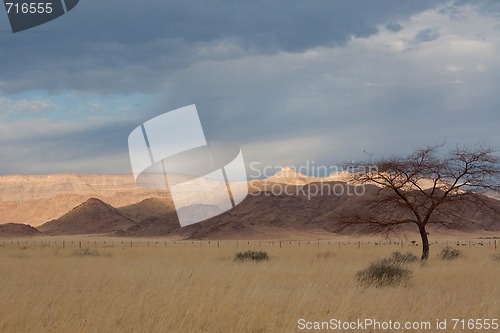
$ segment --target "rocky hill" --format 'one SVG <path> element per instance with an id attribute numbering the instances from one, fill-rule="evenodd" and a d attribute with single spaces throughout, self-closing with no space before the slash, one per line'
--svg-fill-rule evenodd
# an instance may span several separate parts
<path id="1" fill-rule="evenodd" d="M 43 234 L 40 231 L 30 225 L 14 223 L 9 223 L 5 224 L 0 224 L 0 237 L 20 237 L 35 236 L 39 236 Z"/>
<path id="2" fill-rule="evenodd" d="M 117 209 L 105 203 L 98 199 L 92 198 L 83 203 L 61 217 L 48 222 L 38 227 L 39 230 L 48 235 L 67 235 L 90 234 L 106 234 L 126 229 L 137 224 L 131 219 Z"/>
<path id="3" fill-rule="evenodd" d="M 109 175 L 86 175 L 64 174 L 62 175 L 17 175 L 0 177 L 0 224 L 16 221 L 36 226 L 50 220 L 59 218 L 76 206 L 92 198 L 97 198 L 117 207 L 134 204 L 149 198 L 166 198 L 169 194 L 163 191 L 145 189 L 136 185 L 132 175 L 127 174 Z"/>

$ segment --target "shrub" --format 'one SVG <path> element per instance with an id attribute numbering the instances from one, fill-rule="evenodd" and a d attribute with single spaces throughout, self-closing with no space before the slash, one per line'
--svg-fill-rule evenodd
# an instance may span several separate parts
<path id="1" fill-rule="evenodd" d="M 267 253 L 263 251 L 256 251 L 248 250 L 246 251 L 237 253 L 235 256 L 234 260 L 239 262 L 252 261 L 258 262 L 265 261 L 269 260 L 269 257 Z"/>
<path id="2" fill-rule="evenodd" d="M 320 252 L 317 254 L 317 258 L 323 259 L 327 259 L 335 256 L 335 253 L 331 251 L 326 251 L 324 252 Z"/>
<path id="3" fill-rule="evenodd" d="M 439 256 L 442 260 L 452 260 L 462 256 L 462 252 L 460 250 L 452 248 L 448 246 L 444 248 L 443 248 L 440 253 Z"/>
<path id="4" fill-rule="evenodd" d="M 88 248 L 80 248 L 78 249 L 77 249 L 72 252 L 72 256 L 98 256 L 102 255 L 99 253 L 99 251 Z"/>
<path id="5" fill-rule="evenodd" d="M 372 263 L 365 269 L 358 272 L 356 276 L 359 283 L 366 286 L 385 287 L 390 286 L 405 285 L 410 281 L 412 272 L 398 263 L 390 259 L 385 259 Z"/>
<path id="6" fill-rule="evenodd" d="M 410 252 L 402 253 L 398 251 L 396 251 L 392 253 L 390 259 L 388 260 L 391 260 L 397 263 L 409 263 L 418 261 L 418 257 L 414 255 L 414 254 Z"/>

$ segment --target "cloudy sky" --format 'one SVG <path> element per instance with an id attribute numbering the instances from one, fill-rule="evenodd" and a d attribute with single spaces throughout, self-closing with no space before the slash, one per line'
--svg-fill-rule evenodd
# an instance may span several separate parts
<path id="1" fill-rule="evenodd" d="M 77 7 L 58 19 L 30 30 L 12 34 L 5 11 L 0 11 L 0 174 L 89 173 L 130 173 L 127 139 L 130 132 L 144 121 L 173 109 L 192 104 L 197 106 L 207 139 L 211 141 L 230 141 L 240 144 L 247 164 L 300 166 L 308 161 L 327 166 L 367 157 L 364 151 L 378 157 L 410 152 L 417 146 L 446 142 L 450 146 L 483 143 L 500 146 L 500 6 L 497 1 L 332 0 L 220 1 L 146 0 L 81 0 Z"/>

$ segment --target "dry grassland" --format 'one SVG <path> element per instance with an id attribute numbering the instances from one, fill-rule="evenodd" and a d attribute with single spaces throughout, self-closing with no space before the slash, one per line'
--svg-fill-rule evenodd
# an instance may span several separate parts
<path id="1" fill-rule="evenodd" d="M 212 243 L 165 246 L 161 244 L 131 247 L 126 244 L 93 248 L 90 241 L 90 253 L 81 253 L 76 243 L 62 247 L 36 247 L 12 246 L 0 247 L 0 332 L 267 332 L 296 332 L 299 318 L 309 321 L 325 321 L 336 318 L 344 321 L 371 318 L 381 321 L 431 321 L 455 318 L 500 318 L 500 260 L 495 260 L 493 255 L 500 253 L 491 246 L 460 247 L 465 256 L 452 261 L 443 261 L 437 257 L 440 245 L 431 246 L 431 257 L 427 264 L 414 263 L 407 266 L 414 272 L 411 284 L 406 287 L 375 288 L 359 286 L 355 278 L 356 273 L 375 260 L 389 256 L 392 251 L 411 251 L 418 255 L 421 248 L 414 247 L 362 245 L 311 244 L 275 246 L 261 245 L 261 249 L 269 252 L 270 260 L 262 263 L 247 262 L 239 263 L 233 260 L 235 253 L 249 248 L 259 250 L 255 243 L 240 242 L 239 246 L 221 244 L 220 249 Z"/>

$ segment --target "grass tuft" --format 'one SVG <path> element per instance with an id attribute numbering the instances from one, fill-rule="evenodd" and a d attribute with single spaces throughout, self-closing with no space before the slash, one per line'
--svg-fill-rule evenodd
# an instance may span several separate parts
<path id="1" fill-rule="evenodd" d="M 439 256 L 442 260 L 453 260 L 457 258 L 462 256 L 462 252 L 460 250 L 452 248 L 448 246 L 444 248 L 443 248 L 440 253 Z"/>
<path id="2" fill-rule="evenodd" d="M 395 263 L 399 263 L 403 264 L 406 263 L 410 263 L 415 262 L 419 260 L 419 258 L 412 253 L 410 252 L 402 253 L 398 251 L 396 251 L 391 254 L 390 260 L 394 261 Z"/>
<path id="3" fill-rule="evenodd" d="M 234 260 L 237 261 L 241 262 L 252 261 L 259 262 L 264 261 L 268 261 L 269 259 L 267 252 L 261 251 L 256 251 L 249 250 L 242 252 L 238 252 L 235 256 Z"/>
<path id="4" fill-rule="evenodd" d="M 101 256 L 107 254 L 104 254 L 95 249 L 85 248 L 79 248 L 75 250 L 74 250 L 71 255 L 73 256 L 82 257 L 89 257 L 87 256 L 94 257 Z"/>
<path id="5" fill-rule="evenodd" d="M 322 259 L 326 259 L 331 258 L 336 256 L 336 254 L 332 251 L 327 251 L 323 252 L 320 252 L 317 254 L 317 258 Z"/>
<path id="6" fill-rule="evenodd" d="M 360 271 L 355 275 L 359 283 L 365 286 L 385 287 L 394 286 L 406 286 L 410 280 L 412 275 L 412 272 L 391 259 L 382 259 L 382 260 L 372 263 L 365 269 Z"/>

